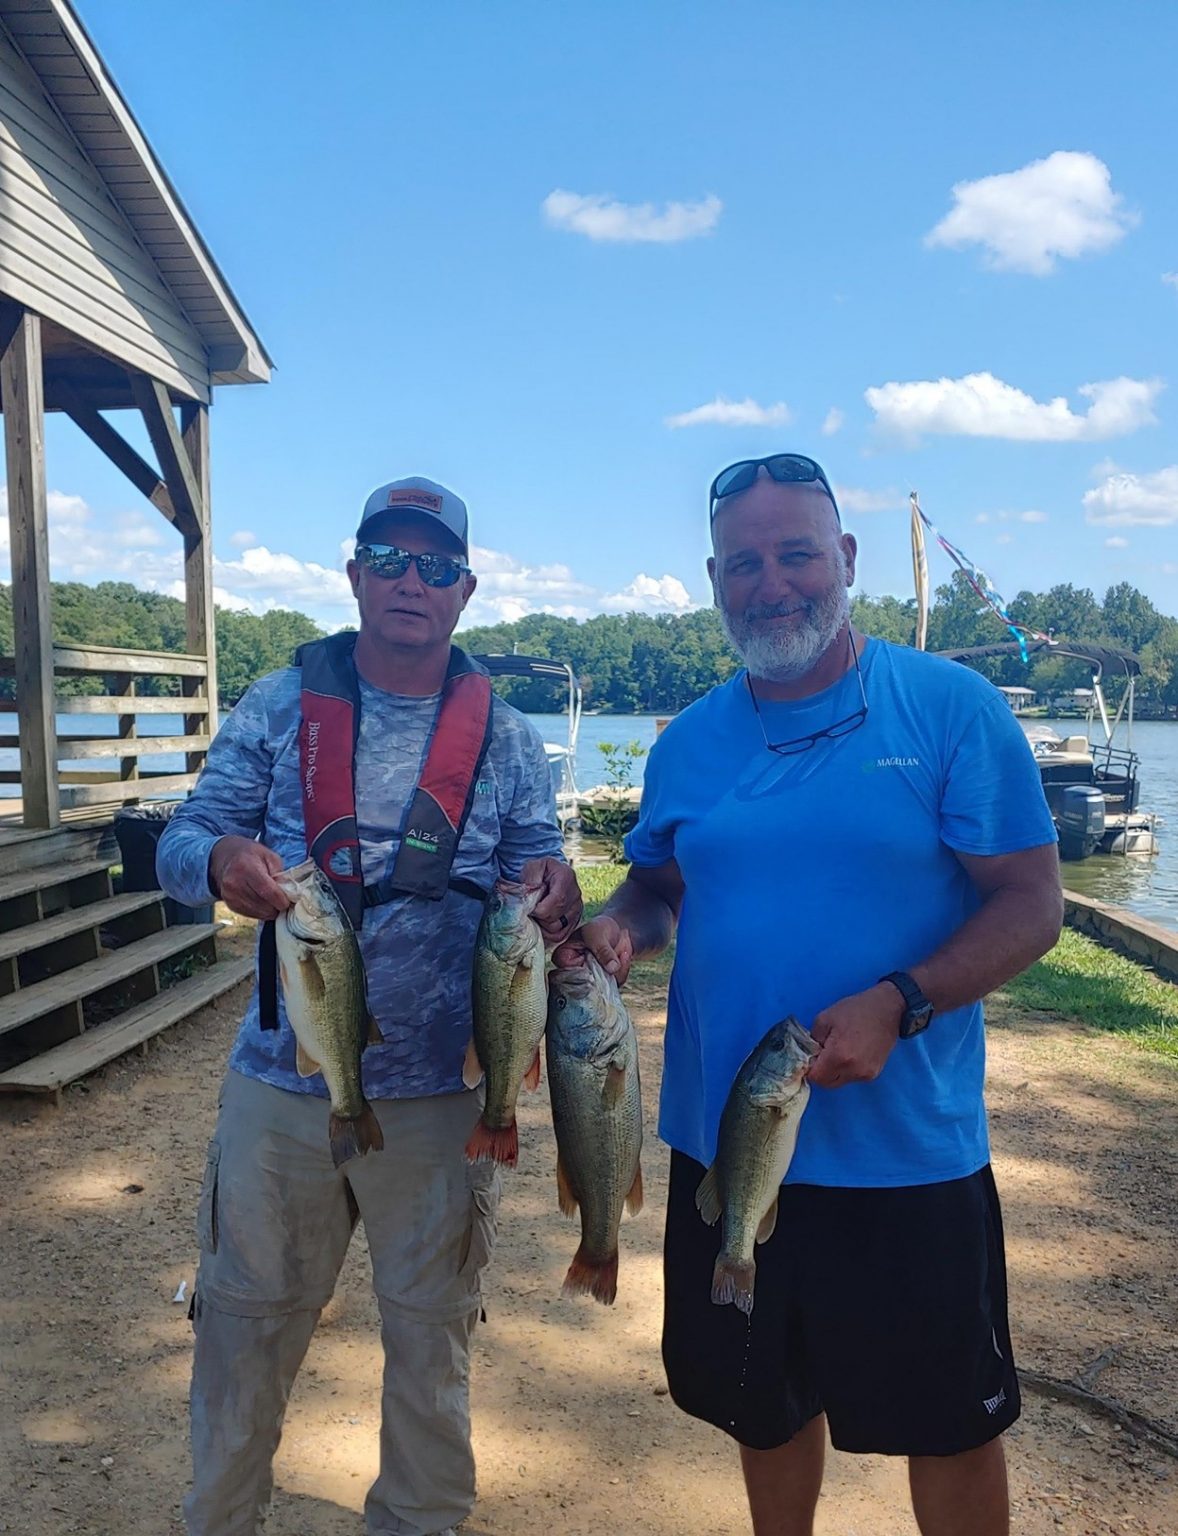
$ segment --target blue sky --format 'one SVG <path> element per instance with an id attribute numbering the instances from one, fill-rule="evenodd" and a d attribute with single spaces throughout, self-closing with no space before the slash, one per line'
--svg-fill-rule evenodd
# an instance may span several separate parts
<path id="1" fill-rule="evenodd" d="M 814 453 L 845 492 L 846 521 L 861 539 L 860 591 L 911 594 L 905 496 L 915 486 L 929 515 L 1007 594 L 1068 580 L 1097 590 L 1125 578 L 1178 614 L 1178 316 L 1177 93 L 1178 9 L 1170 4 L 674 4 L 354 3 L 331 11 L 291 0 L 207 0 L 195 7 L 154 0 L 78 0 L 87 27 L 277 365 L 271 385 L 221 390 L 212 416 L 218 588 L 235 604 L 297 606 L 332 624 L 347 619 L 340 551 L 369 488 L 402 473 L 431 474 L 467 497 L 484 581 L 471 613 L 481 620 L 542 608 L 578 614 L 635 606 L 662 612 L 707 600 L 705 490 L 713 472 L 732 459 L 786 448 Z M 176 574 L 171 533 L 67 423 L 49 431 L 56 577 L 120 575 L 168 589 Z M 946 558 L 930 550 L 933 580 L 948 579 Z"/>

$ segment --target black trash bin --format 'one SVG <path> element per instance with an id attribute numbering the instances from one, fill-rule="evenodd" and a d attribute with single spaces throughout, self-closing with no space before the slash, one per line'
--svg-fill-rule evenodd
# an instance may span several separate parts
<path id="1" fill-rule="evenodd" d="M 115 815 L 114 830 L 122 861 L 122 889 L 126 892 L 154 891 L 162 889 L 156 874 L 156 853 L 159 840 L 179 802 L 151 803 L 122 809 Z M 164 899 L 168 925 L 205 924 L 213 921 L 213 908 L 210 904 L 194 908 L 179 903 L 170 898 Z"/>

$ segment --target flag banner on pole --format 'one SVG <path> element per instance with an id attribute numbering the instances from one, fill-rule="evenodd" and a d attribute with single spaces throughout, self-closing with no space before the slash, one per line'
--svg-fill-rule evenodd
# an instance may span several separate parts
<path id="1" fill-rule="evenodd" d="M 929 604 L 928 567 L 923 524 L 915 491 L 911 495 L 911 536 L 915 592 L 917 605 L 916 648 L 926 650 Z"/>
<path id="2" fill-rule="evenodd" d="M 1027 662 L 1026 640 L 1050 640 L 1051 636 L 1020 624 L 1011 618 L 1006 601 L 983 571 L 970 560 L 964 553 L 941 534 L 920 507 L 915 492 L 911 498 L 914 525 L 917 517 L 962 572 L 979 599 L 1001 620 L 1017 641 L 1023 662 Z"/>

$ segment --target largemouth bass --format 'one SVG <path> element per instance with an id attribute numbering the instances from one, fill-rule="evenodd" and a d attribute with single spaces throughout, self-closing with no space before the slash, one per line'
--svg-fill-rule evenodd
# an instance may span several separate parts
<path id="1" fill-rule="evenodd" d="M 696 1205 L 704 1221 L 711 1225 L 723 1217 L 722 1246 L 714 1268 L 712 1300 L 719 1305 L 733 1303 L 748 1316 L 754 1303 L 755 1244 L 767 1241 L 776 1226 L 779 1190 L 793 1157 L 802 1115 L 809 1098 L 808 1069 L 821 1047 L 791 1017 L 770 1029 L 744 1062 L 731 1089 L 721 1118 L 716 1159 L 697 1190 Z"/>
<path id="2" fill-rule="evenodd" d="M 380 1042 L 381 1036 L 367 1008 L 364 969 L 354 930 L 328 879 L 311 859 L 279 874 L 276 881 L 291 897 L 295 905 L 280 914 L 275 925 L 279 969 L 286 1011 L 297 1041 L 296 1064 L 300 1076 L 323 1075 L 330 1097 L 329 1137 L 333 1161 L 337 1168 L 350 1158 L 384 1148 L 381 1127 L 361 1088 L 361 1055 L 367 1044 Z"/>
<path id="3" fill-rule="evenodd" d="M 550 973 L 546 1045 L 552 1110 L 558 1150 L 557 1175 L 560 1211 L 570 1217 L 581 1209 L 581 1241 L 563 1284 L 564 1295 L 587 1293 L 606 1305 L 614 1302 L 617 1289 L 619 1228 L 624 1207 L 636 1215 L 644 1203 L 641 1168 L 642 1118 L 636 1034 L 616 983 L 590 954 L 583 965 Z"/>
<path id="4" fill-rule="evenodd" d="M 545 947 L 542 932 L 530 915 L 541 896 L 541 890 L 500 879 L 492 891 L 483 914 L 476 944 L 473 984 L 473 1021 L 475 1054 L 487 1081 L 484 1110 L 468 1141 L 465 1154 L 470 1162 L 490 1160 L 513 1167 L 518 1161 L 517 1099 L 523 1084 L 535 1090 L 540 1078 L 539 1049 L 546 1023 Z"/>

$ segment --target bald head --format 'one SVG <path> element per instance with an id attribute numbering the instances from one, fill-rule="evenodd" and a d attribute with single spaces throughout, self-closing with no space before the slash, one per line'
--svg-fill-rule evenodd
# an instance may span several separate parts
<path id="1" fill-rule="evenodd" d="M 842 535 L 841 524 L 835 503 L 818 482 L 778 484 L 763 469 L 754 484 L 745 491 L 718 501 L 712 523 L 713 550 L 719 558 L 722 547 L 740 539 L 745 531 L 754 527 L 765 532 L 778 525 L 789 536 L 805 534 L 817 540 L 837 542 Z"/>

